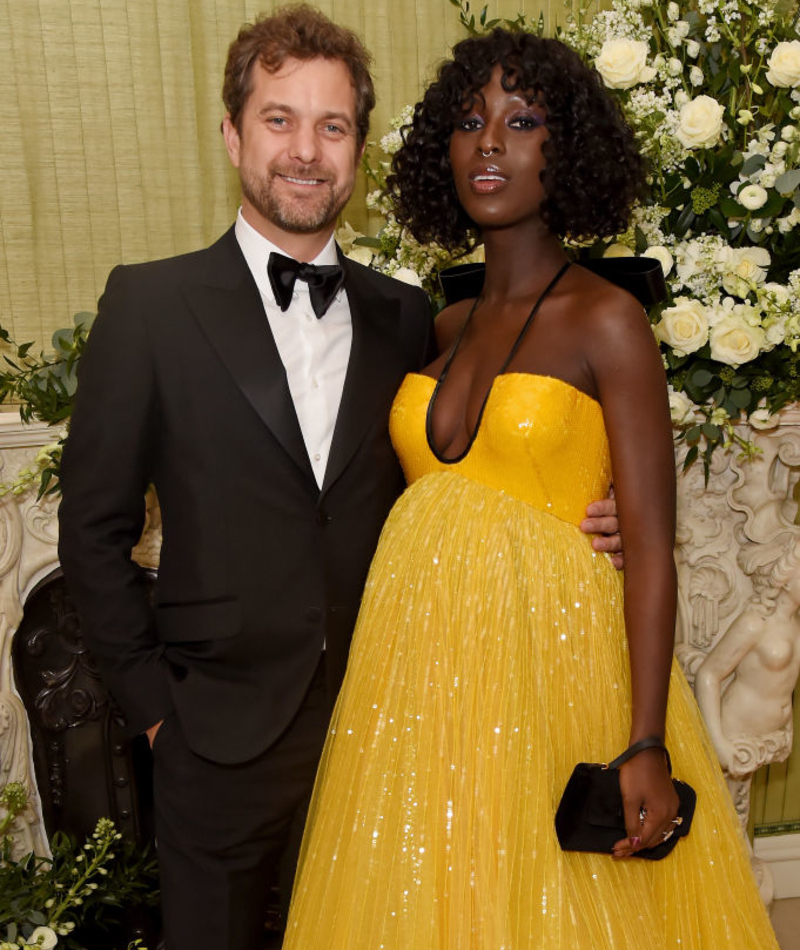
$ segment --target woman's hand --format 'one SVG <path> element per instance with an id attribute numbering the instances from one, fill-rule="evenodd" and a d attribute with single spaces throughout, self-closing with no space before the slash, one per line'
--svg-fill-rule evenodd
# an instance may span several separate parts
<path id="1" fill-rule="evenodd" d="M 628 836 L 615 843 L 613 855 L 618 858 L 627 857 L 640 850 L 660 844 L 676 827 L 674 820 L 678 815 L 679 799 L 674 787 L 667 767 L 666 758 L 662 750 L 655 748 L 642 751 L 620 767 L 620 786 L 622 794 L 625 824 Z"/>

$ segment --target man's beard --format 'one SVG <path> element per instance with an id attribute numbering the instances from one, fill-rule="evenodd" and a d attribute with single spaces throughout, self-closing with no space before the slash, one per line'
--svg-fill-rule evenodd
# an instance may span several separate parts
<path id="1" fill-rule="evenodd" d="M 241 189 L 245 197 L 262 217 L 288 233 L 316 233 L 333 224 L 349 199 L 350 193 L 345 194 L 323 176 L 311 174 L 309 169 L 286 171 L 280 173 L 272 171 L 263 176 L 252 172 L 244 174 L 240 168 Z M 328 186 L 319 194 L 304 200 L 302 196 L 277 195 L 273 180 L 280 174 L 312 178 L 319 177 Z"/>

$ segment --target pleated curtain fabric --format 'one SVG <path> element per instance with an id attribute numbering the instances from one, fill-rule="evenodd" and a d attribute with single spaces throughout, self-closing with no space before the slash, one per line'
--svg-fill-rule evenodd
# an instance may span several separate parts
<path id="1" fill-rule="evenodd" d="M 229 166 L 219 128 L 223 110 L 220 93 L 227 48 L 242 23 L 281 5 L 271 0 L 0 0 L 0 321 L 18 341 L 34 340 L 47 347 L 53 329 L 69 324 L 75 311 L 93 310 L 111 266 L 176 254 L 206 245 L 232 221 L 239 198 L 237 177 Z M 379 101 L 373 120 L 373 136 L 380 139 L 391 116 L 418 97 L 423 84 L 454 42 L 466 35 L 450 0 L 322 0 L 316 5 L 335 20 L 358 31 L 373 54 Z M 489 13 L 514 17 L 520 9 L 532 15 L 560 7 L 560 0 L 492 0 Z M 363 179 L 345 216 L 362 231 L 368 226 Z"/>

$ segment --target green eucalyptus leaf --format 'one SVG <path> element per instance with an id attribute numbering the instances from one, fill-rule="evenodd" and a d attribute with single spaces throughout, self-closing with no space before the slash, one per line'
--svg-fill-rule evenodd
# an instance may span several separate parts
<path id="1" fill-rule="evenodd" d="M 730 400 L 737 409 L 744 409 L 751 403 L 752 396 L 749 390 L 745 389 L 733 389 L 730 393 Z"/>
<path id="2" fill-rule="evenodd" d="M 757 155 L 752 155 L 745 161 L 744 161 L 740 170 L 740 174 L 744 176 L 749 176 L 759 171 L 763 170 L 766 164 L 766 158 L 764 155 L 756 154 Z"/>
<path id="3" fill-rule="evenodd" d="M 800 186 L 800 169 L 795 168 L 785 172 L 776 179 L 774 186 L 777 191 L 782 195 L 789 196 L 795 192 Z"/>
<path id="4" fill-rule="evenodd" d="M 706 369 L 701 367 L 695 367 L 688 372 L 687 376 L 695 386 L 702 387 L 708 386 L 713 380 L 715 378 L 713 373 Z"/>

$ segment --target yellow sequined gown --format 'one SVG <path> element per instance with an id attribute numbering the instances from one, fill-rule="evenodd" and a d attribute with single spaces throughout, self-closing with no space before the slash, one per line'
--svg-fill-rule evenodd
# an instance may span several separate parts
<path id="1" fill-rule="evenodd" d="M 690 835 L 661 862 L 561 852 L 553 828 L 555 807 L 572 768 L 579 761 L 607 761 L 628 745 L 629 678 L 620 575 L 577 528 L 588 502 L 605 496 L 611 472 L 601 409 L 595 401 L 559 379 L 510 372 L 495 379 L 474 443 L 462 461 L 448 465 L 433 454 L 426 439 L 426 414 L 435 381 L 423 375 L 407 376 L 392 408 L 391 435 L 410 484 L 386 523 L 367 584 L 349 665 L 315 788 L 284 950 L 722 950 L 777 950 L 719 767 L 690 690 L 678 668 L 673 669 L 666 736 L 676 775 L 696 787 L 699 802 Z"/>

